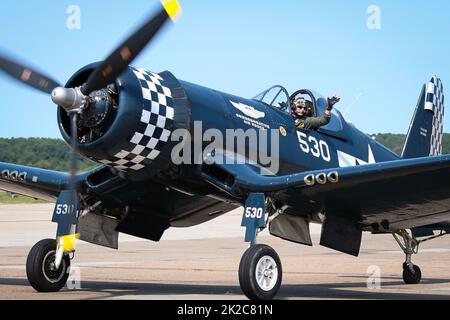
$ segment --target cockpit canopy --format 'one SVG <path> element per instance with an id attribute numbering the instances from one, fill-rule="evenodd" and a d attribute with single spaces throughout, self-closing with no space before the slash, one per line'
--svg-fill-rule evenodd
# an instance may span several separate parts
<path id="1" fill-rule="evenodd" d="M 314 117 L 321 116 L 325 113 L 327 106 L 327 99 L 320 94 L 312 90 L 302 89 L 298 90 L 291 95 L 288 92 L 282 85 L 276 85 L 264 91 L 252 99 L 261 102 L 271 107 L 275 108 L 292 116 L 292 107 L 295 100 L 300 98 L 304 98 L 308 107 L 310 108 L 309 114 Z M 326 131 L 339 132 L 343 130 L 345 121 L 338 110 L 334 109 L 332 113 L 333 115 L 330 123 L 326 126 L 320 129 L 322 131 Z"/>
<path id="2" fill-rule="evenodd" d="M 253 99 L 264 103 L 268 105 L 289 113 L 291 112 L 291 109 L 289 101 L 289 95 L 287 90 L 283 86 L 277 85 L 272 87 L 258 95 Z"/>

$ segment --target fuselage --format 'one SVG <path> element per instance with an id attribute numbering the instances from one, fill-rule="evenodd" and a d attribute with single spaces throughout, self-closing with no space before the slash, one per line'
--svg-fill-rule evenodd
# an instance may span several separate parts
<path id="1" fill-rule="evenodd" d="M 203 134 L 209 129 L 218 129 L 224 133 L 227 129 L 258 130 L 273 130 L 279 132 L 279 157 L 280 169 L 273 175 L 284 175 L 313 170 L 359 165 L 370 163 L 390 161 L 400 159 L 397 155 L 347 122 L 337 110 L 333 111 L 332 120 L 330 124 L 316 131 L 296 129 L 293 117 L 287 112 L 259 101 L 240 97 L 181 81 L 183 87 L 188 97 L 192 110 L 192 126 L 194 121 L 200 121 L 203 125 Z M 236 107 L 236 104 L 250 107 L 257 112 L 258 118 L 250 116 Z M 246 145 L 246 155 L 241 155 L 248 158 L 248 151 L 252 146 Z M 322 115 L 326 110 L 317 108 L 318 115 Z"/>
<path id="2" fill-rule="evenodd" d="M 243 204 L 246 194 L 229 194 L 222 186 L 230 179 L 214 166 L 215 161 L 235 161 L 235 165 L 248 165 L 266 175 L 284 176 L 305 171 L 352 166 L 399 159 L 396 155 L 347 122 L 337 110 L 333 111 L 332 120 L 329 125 L 316 131 L 297 130 L 291 114 L 287 111 L 254 99 L 247 99 L 177 79 L 168 71 L 158 74 L 135 68 L 131 68 L 115 81 L 118 93 L 118 106 L 114 119 L 104 131 L 103 135 L 80 145 L 78 149 L 82 154 L 105 166 L 84 175 L 89 190 L 98 196 L 108 195 L 115 202 L 111 206 L 132 204 L 147 207 L 153 204 L 146 196 L 145 185 L 160 184 L 184 194 L 199 195 L 229 203 L 231 208 Z M 68 86 L 81 85 L 95 64 L 81 70 L 69 81 Z M 67 121 L 61 109 L 58 117 L 63 137 L 69 142 Z M 326 110 L 319 97 L 315 97 L 316 115 L 322 115 Z"/>

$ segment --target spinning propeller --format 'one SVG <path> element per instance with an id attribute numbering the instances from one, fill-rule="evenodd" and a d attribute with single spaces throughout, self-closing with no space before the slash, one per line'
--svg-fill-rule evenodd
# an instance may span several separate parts
<path id="1" fill-rule="evenodd" d="M 69 183 L 66 191 L 61 192 L 56 205 L 52 221 L 58 223 L 57 237 L 58 248 L 55 266 L 58 269 L 65 252 L 71 252 L 75 250 L 75 241 L 78 236 L 76 232 L 79 199 L 77 189 L 77 153 L 76 149 L 78 144 L 78 118 L 92 101 L 91 93 L 104 88 L 112 83 L 127 69 L 129 65 L 152 40 L 165 23 L 170 19 L 175 20 L 182 10 L 177 0 L 162 0 L 162 9 L 126 40 L 93 71 L 87 81 L 83 86 L 75 88 L 65 88 L 56 81 L 40 72 L 4 56 L 0 56 L 0 70 L 7 74 L 16 80 L 32 88 L 47 94 L 51 94 L 51 98 L 54 103 L 66 110 L 70 116 L 71 126 L 71 167 Z"/>

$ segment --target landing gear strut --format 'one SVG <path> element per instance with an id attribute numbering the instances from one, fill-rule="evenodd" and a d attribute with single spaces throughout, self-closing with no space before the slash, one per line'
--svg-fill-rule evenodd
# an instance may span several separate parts
<path id="1" fill-rule="evenodd" d="M 415 238 L 409 234 L 407 230 L 401 230 L 393 234 L 393 236 L 404 252 L 406 256 L 405 261 L 403 265 L 403 279 L 406 284 L 420 284 L 422 276 L 421 269 L 417 266 L 412 263 L 412 255 L 417 254 L 420 242 Z"/>
<path id="2" fill-rule="evenodd" d="M 269 199 L 266 199 L 264 194 L 250 194 L 247 200 L 242 223 L 242 227 L 246 227 L 246 242 L 251 243 L 249 248 L 242 257 L 239 268 L 239 283 L 244 294 L 251 300 L 270 300 L 274 298 L 280 289 L 282 281 L 282 265 L 279 257 L 275 250 L 267 245 L 257 244 L 256 241 L 258 234 L 266 228 L 270 223 L 274 219 L 285 211 L 287 207 L 277 209 Z"/>
<path id="3" fill-rule="evenodd" d="M 416 284 L 420 283 L 422 275 L 419 267 L 413 264 L 411 258 L 413 254 L 417 254 L 419 249 L 419 245 L 422 243 L 442 237 L 443 237 L 449 234 L 447 230 L 443 230 L 439 233 L 424 239 L 418 240 L 414 236 L 410 235 L 407 230 L 400 230 L 393 233 L 394 238 L 398 243 L 404 252 L 406 256 L 405 262 L 403 265 L 403 279 L 406 284 Z"/>

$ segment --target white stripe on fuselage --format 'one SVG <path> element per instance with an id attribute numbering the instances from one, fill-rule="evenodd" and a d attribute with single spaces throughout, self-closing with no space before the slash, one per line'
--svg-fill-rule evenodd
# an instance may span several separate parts
<path id="1" fill-rule="evenodd" d="M 365 161 L 348 154 L 344 152 L 338 150 L 337 152 L 339 161 L 339 166 L 342 168 L 346 167 L 350 167 L 360 165 L 375 164 L 376 162 L 373 152 L 369 144 L 368 149 L 368 161 Z"/>

